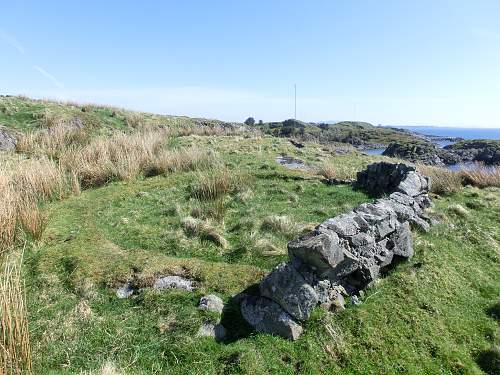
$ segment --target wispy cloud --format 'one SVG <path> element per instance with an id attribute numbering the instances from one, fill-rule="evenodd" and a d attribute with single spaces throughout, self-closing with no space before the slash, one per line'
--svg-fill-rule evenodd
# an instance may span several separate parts
<path id="1" fill-rule="evenodd" d="M 0 39 L 14 48 L 21 54 L 25 54 L 25 50 L 24 48 L 18 40 L 12 36 L 0 30 Z"/>
<path id="2" fill-rule="evenodd" d="M 37 65 L 32 66 L 40 73 L 51 81 L 57 88 L 62 89 L 64 88 L 64 84 L 61 82 L 54 76 L 48 72 L 44 69 Z"/>

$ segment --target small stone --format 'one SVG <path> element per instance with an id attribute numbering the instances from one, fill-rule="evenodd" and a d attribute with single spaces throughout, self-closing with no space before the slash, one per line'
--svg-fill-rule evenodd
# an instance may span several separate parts
<path id="1" fill-rule="evenodd" d="M 215 295 L 208 295 L 200 298 L 199 307 L 200 310 L 204 310 L 214 312 L 221 314 L 223 310 L 224 306 L 224 304 L 223 300 L 219 297 Z"/>
<path id="2" fill-rule="evenodd" d="M 125 217 L 124 217 L 123 218 L 122 217 L 120 221 L 123 225 L 124 223 L 125 225 L 129 223 L 129 219 Z"/>
<path id="3" fill-rule="evenodd" d="M 227 332 L 226 328 L 223 325 L 219 324 L 215 325 L 210 323 L 205 323 L 200 326 L 200 327 L 197 333 L 198 338 L 199 337 L 211 337 L 215 339 L 217 341 L 221 341 L 225 339 Z"/>
<path id="4" fill-rule="evenodd" d="M 350 305 L 357 306 L 361 305 L 362 303 L 356 295 L 355 295 L 351 296 L 351 297 L 349 301 Z"/>
<path id="5" fill-rule="evenodd" d="M 148 197 L 150 194 L 147 192 L 143 191 L 139 191 L 136 195 L 138 197 Z"/>
<path id="6" fill-rule="evenodd" d="M 116 290 L 116 296 L 121 299 L 123 299 L 131 297 L 134 292 L 134 290 L 131 285 L 130 283 L 125 283 Z"/>

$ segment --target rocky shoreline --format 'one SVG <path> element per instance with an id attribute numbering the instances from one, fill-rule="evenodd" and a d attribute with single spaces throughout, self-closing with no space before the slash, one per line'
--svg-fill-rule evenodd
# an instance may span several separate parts
<path id="1" fill-rule="evenodd" d="M 394 142 L 390 144 L 382 154 L 385 156 L 396 157 L 413 162 L 439 166 L 478 162 L 487 165 L 500 165 L 500 141 L 496 140 L 465 140 L 440 148 L 436 144 L 421 140 L 423 141 L 400 143 Z"/>

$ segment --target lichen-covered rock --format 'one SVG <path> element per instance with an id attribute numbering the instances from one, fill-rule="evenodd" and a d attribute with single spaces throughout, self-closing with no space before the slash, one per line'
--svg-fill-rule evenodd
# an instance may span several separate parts
<path id="1" fill-rule="evenodd" d="M 390 236 L 390 240 L 394 242 L 393 254 L 404 258 L 409 259 L 413 256 L 414 252 L 413 247 L 413 242 L 409 222 L 405 222 L 398 226 L 395 232 Z"/>
<path id="2" fill-rule="evenodd" d="M 428 179 L 420 174 L 414 171 L 409 171 L 406 175 L 404 179 L 398 184 L 396 191 L 405 194 L 409 196 L 414 197 L 428 191 Z"/>
<path id="3" fill-rule="evenodd" d="M 317 231 L 313 231 L 288 243 L 288 252 L 291 259 L 299 259 L 302 263 L 307 264 L 314 270 L 321 274 L 336 266 L 344 257 L 344 248 L 337 234 L 332 231 L 327 231 L 321 232 Z"/>
<path id="4" fill-rule="evenodd" d="M 11 131 L 10 131 L 5 127 L 0 125 L 0 151 L 5 150 L 11 150 L 15 148 L 16 146 L 17 140 L 16 138 Z"/>
<path id="5" fill-rule="evenodd" d="M 342 214 L 334 218 L 329 219 L 324 222 L 318 226 L 318 230 L 322 232 L 326 230 L 333 231 L 339 236 L 344 238 L 358 234 L 361 230 L 365 230 L 369 229 L 368 223 L 360 216 L 353 212 L 349 212 L 351 213 Z"/>
<path id="6" fill-rule="evenodd" d="M 214 312 L 221 314 L 223 310 L 224 306 L 224 304 L 223 300 L 219 297 L 215 295 L 211 294 L 212 295 L 207 295 L 200 298 L 198 309 L 203 310 Z"/>
<path id="7" fill-rule="evenodd" d="M 249 295 L 244 297 L 241 303 L 241 311 L 242 315 L 247 322 L 252 325 L 257 332 L 269 333 L 287 338 L 291 340 L 297 340 L 303 331 L 303 329 L 301 325 L 294 321 L 292 317 L 276 303 L 269 299 L 264 297 L 252 296 Z"/>
<path id="8" fill-rule="evenodd" d="M 298 320 L 306 320 L 310 315 L 313 309 L 318 302 L 318 297 L 312 286 L 307 283 L 299 272 L 292 266 L 288 263 L 282 263 L 273 269 L 260 284 L 260 291 L 261 295 L 270 299 L 277 303 L 294 318 Z"/>
<path id="9" fill-rule="evenodd" d="M 132 296 L 134 292 L 134 290 L 131 284 L 130 283 L 126 283 L 117 288 L 116 292 L 116 296 L 121 299 L 123 299 L 128 298 Z"/>

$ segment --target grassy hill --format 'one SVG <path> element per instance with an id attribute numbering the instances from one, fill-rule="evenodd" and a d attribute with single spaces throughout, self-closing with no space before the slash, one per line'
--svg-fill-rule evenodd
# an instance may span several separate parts
<path id="1" fill-rule="evenodd" d="M 370 199 L 349 185 L 325 185 L 324 178 L 350 178 L 372 161 L 390 158 L 361 155 L 355 151 L 339 156 L 334 148 L 308 141 L 299 149 L 284 138 L 261 134 L 238 128 L 221 128 L 218 121 L 142 114 L 98 106 L 86 106 L 34 101 L 23 98 L 0 98 L 0 123 L 19 133 L 18 150 L 0 153 L 0 235 L 4 268 L 1 286 L 9 276 L 11 285 L 25 286 L 27 312 L 23 315 L 22 293 L 9 293 L 16 288 L 0 288 L 3 322 L 15 306 L 20 327 L 28 323 L 31 354 L 19 346 L 14 350 L 30 360 L 35 374 L 121 373 L 126 374 L 366 374 L 373 373 L 396 374 L 468 374 L 495 373 L 491 358 L 498 357 L 500 285 L 500 191 L 498 187 L 462 187 L 460 175 L 429 167 L 426 173 L 438 176 L 431 214 L 442 222 L 427 233 L 414 233 L 415 257 L 382 278 L 361 297 L 362 303 L 335 314 L 318 308 L 305 326 L 305 334 L 296 342 L 250 331 L 232 297 L 258 280 L 286 257 L 286 242 L 320 222 Z M 227 305 L 221 321 L 228 330 L 228 337 L 220 343 L 209 337 L 196 337 L 202 323 L 217 321 L 215 314 L 197 309 L 201 295 L 218 294 Z M 156 291 L 150 287 L 159 275 L 179 275 L 196 281 L 195 291 Z M 129 299 L 118 299 L 116 287 L 130 279 L 145 290 Z M 293 171 L 275 161 L 282 154 L 304 161 L 304 167 Z M 9 264 L 20 264 L 23 253 L 20 280 L 5 272 Z M 83 119 L 84 127 L 67 126 L 75 117 Z M 372 128 L 360 123 L 359 132 Z M 60 120 L 47 124 L 51 116 Z M 21 342 L 17 332 L 11 336 Z"/>

